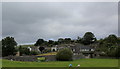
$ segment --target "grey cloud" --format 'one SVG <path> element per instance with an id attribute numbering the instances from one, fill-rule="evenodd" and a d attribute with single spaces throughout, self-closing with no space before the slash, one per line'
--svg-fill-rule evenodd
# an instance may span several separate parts
<path id="1" fill-rule="evenodd" d="M 83 36 L 85 32 L 89 31 L 93 32 L 96 36 L 98 38 L 102 38 L 107 36 L 110 34 L 118 34 L 117 11 L 117 3 L 113 2 L 100 3 L 96 2 L 90 2 L 66 3 L 61 3 L 63 2 L 57 3 L 43 3 L 45 2 L 37 3 L 28 3 L 22 2 L 24 3 L 3 3 L 2 7 L 3 9 L 3 27 L 3 37 L 10 36 L 14 36 L 18 43 L 31 43 L 35 42 L 38 38 L 42 38 L 47 40 L 50 39 L 57 39 L 60 37 L 70 37 L 74 39 L 78 36 Z"/>

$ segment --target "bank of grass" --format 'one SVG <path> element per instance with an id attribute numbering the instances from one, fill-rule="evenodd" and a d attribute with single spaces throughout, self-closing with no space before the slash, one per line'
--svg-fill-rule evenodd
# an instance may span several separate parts
<path id="1" fill-rule="evenodd" d="M 36 55 L 37 56 L 45 56 L 52 55 L 56 55 L 58 53 L 56 52 L 49 52 L 51 53 L 47 53 Z"/>
<path id="2" fill-rule="evenodd" d="M 78 59 L 80 60 L 68 61 L 59 61 L 45 62 L 27 62 L 15 61 L 3 60 L 2 66 L 5 67 L 68 67 L 69 64 L 72 64 L 74 68 L 75 67 L 79 64 L 82 66 L 80 67 L 118 67 L 118 60 L 116 59 Z"/>

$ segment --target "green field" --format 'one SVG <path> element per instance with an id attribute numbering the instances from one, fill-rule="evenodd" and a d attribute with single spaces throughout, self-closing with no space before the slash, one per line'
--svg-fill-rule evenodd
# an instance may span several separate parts
<path id="1" fill-rule="evenodd" d="M 2 60 L 2 63 L 3 67 L 68 67 L 69 64 L 72 64 L 74 68 L 75 67 L 79 64 L 82 66 L 80 67 L 118 67 L 118 60 L 116 59 L 78 59 L 80 60 L 68 61 L 59 61 L 45 62 L 24 62 L 16 61 Z"/>

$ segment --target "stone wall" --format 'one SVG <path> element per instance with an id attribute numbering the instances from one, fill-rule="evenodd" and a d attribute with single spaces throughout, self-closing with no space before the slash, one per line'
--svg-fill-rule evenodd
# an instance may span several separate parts
<path id="1" fill-rule="evenodd" d="M 56 56 L 54 55 L 48 55 L 50 56 L 45 56 L 47 62 L 48 61 L 56 61 Z"/>
<path id="2" fill-rule="evenodd" d="M 44 56 L 46 59 L 46 61 L 56 61 L 56 56 L 54 55 L 50 55 L 48 56 Z M 85 58 L 84 56 L 80 55 L 73 55 L 73 60 L 75 60 Z"/>
<path id="3" fill-rule="evenodd" d="M 3 57 L 3 59 L 6 59 L 16 61 L 28 61 L 32 62 L 37 61 L 37 57 L 35 56 L 6 56 L 8 57 Z"/>
<path id="4" fill-rule="evenodd" d="M 3 57 L 3 59 L 6 59 L 16 61 L 27 61 L 34 62 L 38 61 L 37 58 L 40 57 L 45 57 L 46 60 L 44 61 L 56 61 L 56 55 L 50 55 L 46 56 L 13 56 Z M 85 56 L 81 55 L 73 55 L 73 60 L 75 60 L 85 58 Z"/>

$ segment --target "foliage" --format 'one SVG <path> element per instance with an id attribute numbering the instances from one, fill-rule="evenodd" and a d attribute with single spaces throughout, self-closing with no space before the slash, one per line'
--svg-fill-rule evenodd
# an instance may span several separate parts
<path id="1" fill-rule="evenodd" d="M 107 37 L 103 39 L 99 40 L 99 47 L 102 52 L 105 52 L 105 55 L 111 57 L 116 57 L 116 58 L 120 57 L 118 53 L 119 49 L 120 46 L 118 46 L 119 44 L 119 40 L 117 36 L 112 34 Z"/>
<path id="2" fill-rule="evenodd" d="M 53 40 L 49 40 L 48 42 L 49 44 L 53 44 L 55 42 Z"/>
<path id="3" fill-rule="evenodd" d="M 2 42 L 0 40 L 0 57 L 2 57 Z"/>
<path id="4" fill-rule="evenodd" d="M 13 37 L 7 37 L 3 39 L 2 40 L 2 56 L 5 57 L 3 56 L 15 55 L 17 51 L 15 48 L 16 45 L 17 47 L 17 42 L 15 41 Z"/>
<path id="5" fill-rule="evenodd" d="M 57 60 L 62 61 L 68 61 L 72 60 L 72 58 L 73 54 L 71 50 L 67 48 L 63 49 L 62 49 L 57 53 L 56 58 Z"/>
<path id="6" fill-rule="evenodd" d="M 20 46 L 19 48 L 20 56 L 25 55 L 30 55 L 30 50 L 27 48 Z"/>
<path id="7" fill-rule="evenodd" d="M 58 44 L 67 44 L 72 42 L 71 38 L 67 38 L 63 39 L 64 38 L 59 38 L 58 40 Z"/>
<path id="8" fill-rule="evenodd" d="M 39 46 L 44 43 L 44 40 L 42 39 L 38 39 L 36 43 L 33 45 L 38 46 Z"/>
<path id="9" fill-rule="evenodd" d="M 59 38 L 58 41 L 59 45 L 60 44 L 64 43 L 64 39 L 63 38 Z"/>
<path id="10" fill-rule="evenodd" d="M 58 45 L 58 41 L 56 41 L 52 44 L 54 45 Z"/>
<path id="11" fill-rule="evenodd" d="M 66 43 L 71 43 L 71 38 L 65 38 L 64 41 Z"/>
<path id="12" fill-rule="evenodd" d="M 30 51 L 30 55 L 38 55 L 39 53 L 35 51 Z"/>
<path id="13" fill-rule="evenodd" d="M 76 42 L 77 43 L 82 43 L 82 38 L 78 36 Z"/>
<path id="14" fill-rule="evenodd" d="M 82 39 L 82 43 L 85 45 L 88 45 L 94 43 L 96 40 L 96 38 L 92 32 L 86 32 Z"/>
<path id="15" fill-rule="evenodd" d="M 111 49 L 111 47 L 107 53 L 109 55 L 107 56 L 119 58 L 120 56 L 120 47 L 119 46 L 117 47 Z"/>
<path id="16" fill-rule="evenodd" d="M 112 35 L 110 35 L 104 39 L 104 42 L 108 43 L 113 45 L 118 44 L 118 39 L 116 35 L 110 34 Z"/>

